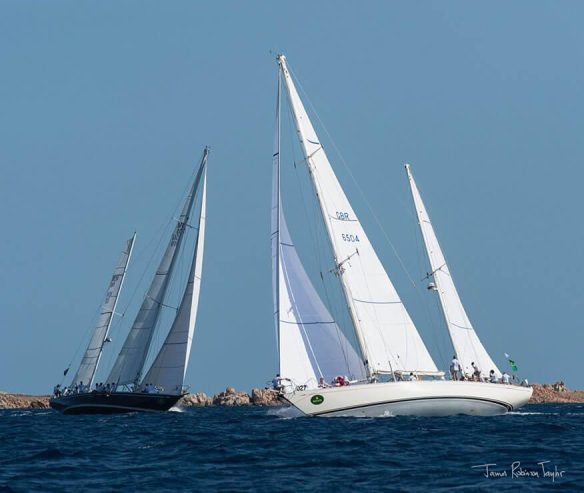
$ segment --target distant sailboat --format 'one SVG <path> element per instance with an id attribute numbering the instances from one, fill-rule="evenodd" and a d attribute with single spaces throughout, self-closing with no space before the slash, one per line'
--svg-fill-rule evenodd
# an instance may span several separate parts
<path id="1" fill-rule="evenodd" d="M 209 150 L 206 148 L 190 191 L 162 259 L 136 318 L 104 385 L 97 389 L 92 389 L 96 373 L 104 347 L 108 340 L 107 336 L 133 247 L 135 236 L 128 241 L 110 283 L 98 322 L 80 365 L 66 392 L 58 390 L 50 402 L 51 407 L 68 414 L 91 413 L 111 413 L 137 411 L 166 411 L 184 395 L 183 385 L 194 332 L 200 289 L 205 231 L 206 197 L 206 168 Z M 173 322 L 164 342 L 148 371 L 144 375 L 143 370 L 164 302 L 170 279 L 176 266 L 176 261 L 198 192 L 202 195 L 194 251 L 187 283 Z"/>
<path id="2" fill-rule="evenodd" d="M 377 416 L 385 414 L 427 415 L 431 416 L 457 414 L 486 415 L 501 414 L 525 404 L 533 392 L 530 388 L 511 385 L 496 385 L 470 381 L 446 381 L 436 366 L 349 202 L 335 174 L 299 96 L 283 55 L 278 55 L 278 96 L 273 164 L 272 224 L 272 249 L 275 323 L 279 337 L 280 385 L 284 398 L 305 414 L 324 416 Z M 334 271 L 339 279 L 359 348 L 359 355 L 346 340 L 311 285 L 296 253 L 285 223 L 280 195 L 280 87 L 283 80 L 287 92 L 289 105 L 330 244 L 334 263 Z M 484 365 L 484 370 L 497 367 L 484 357 L 485 353 L 464 353 L 463 365 L 469 356 Z M 448 301 L 448 314 L 454 304 L 452 291 L 442 282 Z M 467 347 L 463 338 L 455 335 L 455 348 Z M 340 375 L 340 385 L 330 387 L 331 375 Z M 450 324 L 457 323 L 452 315 Z"/>

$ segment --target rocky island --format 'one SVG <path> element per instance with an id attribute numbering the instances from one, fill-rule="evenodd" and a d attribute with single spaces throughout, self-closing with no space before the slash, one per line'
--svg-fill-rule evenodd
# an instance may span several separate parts
<path id="1" fill-rule="evenodd" d="M 270 389 L 253 388 L 249 394 L 244 391 L 238 391 L 231 387 L 227 387 L 226 390 L 211 397 L 203 392 L 194 393 L 185 395 L 178 403 L 178 407 L 228 406 L 286 406 L 287 404 L 279 398 L 277 393 Z M 571 391 L 565 387 L 564 382 L 560 381 L 553 384 L 533 384 L 533 394 L 529 404 L 560 403 L 584 403 L 584 390 Z M 49 407 L 49 395 L 35 396 L 0 392 L 0 409 L 41 409 Z"/>

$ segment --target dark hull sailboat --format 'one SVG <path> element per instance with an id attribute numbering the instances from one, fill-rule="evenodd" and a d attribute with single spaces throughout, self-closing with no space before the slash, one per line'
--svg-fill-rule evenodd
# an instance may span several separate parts
<path id="1" fill-rule="evenodd" d="M 102 414 L 144 411 L 158 412 L 170 410 L 184 394 L 182 390 L 194 331 L 200 290 L 205 229 L 206 191 L 206 166 L 209 150 L 206 148 L 192 185 L 162 258 L 134 322 L 106 380 L 106 388 L 126 389 L 114 392 L 103 391 L 104 384 L 96 384 L 96 391 L 87 391 L 93 387 L 105 343 L 111 342 L 108 333 L 132 249 L 134 237 L 128 242 L 109 285 L 97 324 L 84 356 L 70 386 L 62 392 L 59 385 L 55 389 L 55 395 L 50 401 L 50 407 L 66 414 Z M 197 231 L 190 270 L 180 303 L 165 340 L 148 369 L 146 362 L 160 318 L 161 309 L 167 306 L 166 300 L 169 283 L 176 266 L 187 226 Z M 197 227 L 189 224 L 197 196 L 200 196 L 200 207 Z"/>
<path id="2" fill-rule="evenodd" d="M 104 414 L 138 412 L 156 412 L 167 411 L 175 405 L 183 395 L 157 394 L 137 392 L 117 392 L 113 393 L 99 392 L 92 392 L 55 397 L 50 400 L 50 407 L 65 414 Z"/>

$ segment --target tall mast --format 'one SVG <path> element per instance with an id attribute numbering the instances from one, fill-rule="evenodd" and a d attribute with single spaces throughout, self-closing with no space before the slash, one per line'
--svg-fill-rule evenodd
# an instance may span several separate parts
<path id="1" fill-rule="evenodd" d="M 106 293 L 105 299 L 101 306 L 100 313 L 96 326 L 87 347 L 78 369 L 73 379 L 72 386 L 82 382 L 90 388 L 93 382 L 99 363 L 103 349 L 113 318 L 131 255 L 136 235 L 134 232 L 133 237 L 126 242 L 126 246 L 121 255 L 113 274 Z"/>
<path id="2" fill-rule="evenodd" d="M 272 252 L 273 257 L 272 262 L 274 305 L 274 315 L 277 343 L 279 373 L 282 374 L 280 350 L 280 213 L 280 157 L 281 123 L 280 117 L 281 105 L 281 79 L 280 68 L 278 68 L 277 102 L 276 107 L 276 118 L 274 142 L 273 153 L 273 180 L 272 201 L 272 241 L 273 245 Z"/>
<path id="3" fill-rule="evenodd" d="M 379 373 L 392 373 L 396 371 L 412 371 L 429 374 L 439 373 L 420 336 L 359 221 L 337 178 L 301 101 L 287 67 L 286 58 L 280 54 L 278 61 L 288 93 L 288 98 L 307 166 L 317 197 L 331 247 L 337 275 L 340 281 L 354 329 L 369 376 Z"/>
<path id="4" fill-rule="evenodd" d="M 473 373 L 472 362 L 476 364 L 485 375 L 493 369 L 498 376 L 500 372 L 481 342 L 469 319 L 459 296 L 429 216 L 414 179 L 410 166 L 406 163 L 405 167 L 420 229 L 424 242 L 425 248 L 430 265 L 431 271 L 430 275 L 434 282 L 439 298 L 441 308 L 456 355 L 467 373 Z"/>

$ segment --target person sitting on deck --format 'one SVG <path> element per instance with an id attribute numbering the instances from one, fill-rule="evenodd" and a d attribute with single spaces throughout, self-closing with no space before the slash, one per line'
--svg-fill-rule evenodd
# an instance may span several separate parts
<path id="1" fill-rule="evenodd" d="M 326 383 L 324 377 L 320 377 L 318 387 L 321 388 L 326 388 L 330 387 L 330 385 Z"/>
<path id="2" fill-rule="evenodd" d="M 501 379 L 501 383 L 504 384 L 508 385 L 511 383 L 510 380 L 510 375 L 505 372 L 503 372 Z"/>
<path id="3" fill-rule="evenodd" d="M 460 363 L 457 358 L 456 355 L 454 355 L 450 365 L 450 369 L 451 379 L 454 380 L 461 380 L 461 367 Z"/>
<path id="4" fill-rule="evenodd" d="M 61 386 L 62 385 L 58 384 L 54 387 L 53 392 L 54 396 L 56 397 L 60 397 L 61 395 Z"/>
<path id="5" fill-rule="evenodd" d="M 339 375 L 333 381 L 333 385 L 338 387 L 339 386 L 344 386 L 349 385 L 349 382 L 343 376 Z"/>
<path id="6" fill-rule="evenodd" d="M 416 381 L 418 380 L 416 375 L 412 372 L 410 372 L 409 377 L 409 381 Z"/>
<path id="7" fill-rule="evenodd" d="M 492 369 L 490 372 L 489 378 L 489 382 L 492 383 L 497 383 L 497 379 L 498 380 L 494 370 Z"/>
<path id="8" fill-rule="evenodd" d="M 472 362 L 471 365 L 473 369 L 473 373 L 472 378 L 474 381 L 481 381 L 481 371 L 477 364 L 474 363 L 476 362 Z"/>

